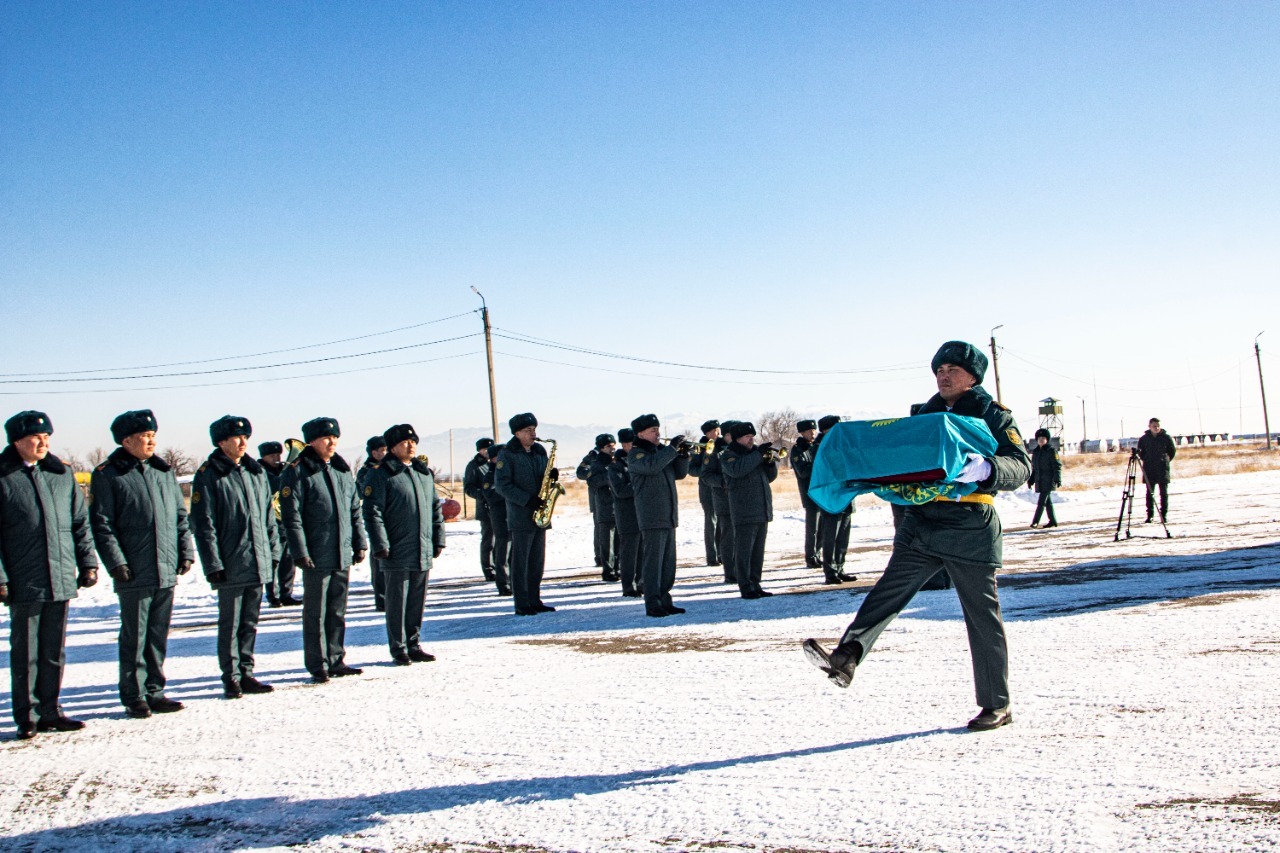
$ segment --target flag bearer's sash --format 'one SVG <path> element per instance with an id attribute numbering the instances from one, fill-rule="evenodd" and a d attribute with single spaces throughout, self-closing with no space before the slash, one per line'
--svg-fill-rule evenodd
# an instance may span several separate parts
<path id="1" fill-rule="evenodd" d="M 984 420 L 947 413 L 937 413 L 874 421 L 848 421 L 837 423 L 822 439 L 813 467 L 808 494 L 824 511 L 841 513 L 857 495 L 871 492 L 890 502 L 908 505 L 922 504 L 939 499 L 957 500 L 976 491 L 977 483 L 954 483 L 972 453 L 993 458 L 998 444 Z"/>

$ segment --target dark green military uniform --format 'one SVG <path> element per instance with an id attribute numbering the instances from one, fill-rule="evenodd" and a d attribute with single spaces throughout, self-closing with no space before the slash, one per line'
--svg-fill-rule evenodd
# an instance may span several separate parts
<path id="1" fill-rule="evenodd" d="M 381 569 L 381 559 L 371 553 L 368 557 L 370 568 L 370 580 L 374 595 L 375 603 L 375 609 L 379 612 L 385 612 L 385 584 Z M 365 460 L 356 476 L 358 495 L 363 495 L 369 474 L 381 465 L 370 457 Z"/>
<path id="2" fill-rule="evenodd" d="M 851 530 L 851 517 L 855 509 L 852 499 L 849 506 L 838 513 L 830 513 L 820 509 L 818 527 L 821 546 L 821 564 L 826 582 L 836 582 L 847 579 L 843 570 L 848 549 Z M 826 434 L 840 419 L 834 415 L 826 415 L 818 421 L 820 431 L 813 445 L 813 452 L 816 457 L 819 447 Z"/>
<path id="3" fill-rule="evenodd" d="M 266 471 L 259 462 L 246 454 L 236 465 L 221 449 L 216 449 L 199 469 L 193 480 L 190 520 L 204 572 L 219 596 L 218 655 L 223 681 L 230 696 L 242 680 L 253 677 L 255 648 L 263 586 L 271 580 L 282 549 L 272 501 L 272 493 Z"/>
<path id="4" fill-rule="evenodd" d="M 293 606 L 301 603 L 292 596 L 298 571 L 290 551 L 281 516 L 277 515 L 277 531 L 281 544 L 281 555 L 275 566 L 272 577 L 265 586 L 266 597 L 272 607 Z M 259 461 L 266 472 L 273 496 L 278 496 L 281 488 L 285 467 L 284 463 L 270 463 L 260 458 Z M 273 452 L 282 452 L 282 446 L 277 442 L 259 444 L 260 457 L 267 455 L 264 448 L 269 449 Z"/>
<path id="5" fill-rule="evenodd" d="M 703 423 L 700 428 L 703 433 L 699 446 L 690 456 L 689 475 L 699 479 L 698 490 L 699 502 L 703 512 L 704 530 L 704 548 L 707 566 L 713 567 L 721 565 L 721 541 L 724 533 L 718 528 L 713 485 L 702 480 L 702 473 L 709 455 L 705 451 L 705 444 L 715 441 L 709 438 L 710 434 L 721 426 L 718 420 L 713 419 Z"/>
<path id="6" fill-rule="evenodd" d="M 504 445 L 495 462 L 494 489 L 505 502 L 508 523 L 512 538 L 510 572 L 515 612 L 520 615 L 533 615 L 548 607 L 541 601 L 541 585 L 545 569 L 545 548 L 546 528 L 539 528 L 532 517 L 539 504 L 538 495 L 543 475 L 548 463 L 548 456 L 541 444 L 535 443 L 526 451 L 518 438 L 513 437 Z"/>
<path id="7" fill-rule="evenodd" d="M 463 482 L 464 493 L 471 498 L 475 506 L 475 517 L 480 526 L 480 558 L 482 570 L 485 579 L 492 582 L 496 580 L 493 551 L 495 535 L 487 502 L 483 499 L 482 492 L 491 465 L 487 451 L 493 443 L 492 439 L 483 438 L 476 441 L 477 454 L 466 464 Z"/>
<path id="8" fill-rule="evenodd" d="M 741 597 L 752 599 L 762 597 L 761 583 L 768 525 L 773 519 L 771 483 L 776 479 L 778 472 L 776 461 L 766 462 L 759 448 L 749 448 L 734 439 L 722 454 L 720 460 L 734 524 L 735 570 Z"/>
<path id="9" fill-rule="evenodd" d="M 676 575 L 675 530 L 678 526 L 678 497 L 675 482 L 687 476 L 690 458 L 687 453 L 679 453 L 675 447 L 657 445 L 637 438 L 627 458 L 627 466 L 631 479 L 638 524 L 642 535 L 643 560 L 642 573 L 646 612 L 653 616 L 663 616 L 681 611 L 675 609 L 671 595 Z M 632 428 L 639 432 L 644 428 L 633 423 Z"/>
<path id="10" fill-rule="evenodd" d="M 313 677 L 321 678 L 341 671 L 345 663 L 345 619 L 351 565 L 366 552 L 368 547 L 361 515 L 361 502 L 354 477 L 346 460 L 335 454 L 328 463 L 323 461 L 312 446 L 308 446 L 285 471 L 280 492 L 280 505 L 291 554 L 302 567 L 303 583 L 303 640 L 304 664 Z"/>
<path id="11" fill-rule="evenodd" d="M 599 448 L 586 466 L 585 477 L 591 502 L 594 507 L 594 521 L 596 550 L 601 560 L 602 580 L 611 583 L 621 578 L 618 563 L 618 537 L 616 516 L 612 492 L 610 488 L 608 473 L 614 454 L 605 452 L 604 448 Z"/>
<path id="12" fill-rule="evenodd" d="M 643 584 L 639 560 L 641 536 L 635 507 L 633 486 L 627 466 L 628 451 L 620 448 L 614 454 L 607 473 L 613 498 L 614 514 L 618 539 L 618 566 L 624 597 L 640 597 Z"/>
<path id="13" fill-rule="evenodd" d="M 389 453 L 380 466 L 369 474 L 363 493 L 363 510 L 366 529 L 373 551 L 383 553 L 381 565 L 386 585 L 386 620 L 389 648 L 393 659 L 402 660 L 423 654 L 420 643 L 423 612 L 430 571 L 435 557 L 445 546 L 444 519 L 432 472 L 424 462 L 415 458 L 408 465 Z M 388 447 L 398 443 L 388 438 Z"/>
<path id="14" fill-rule="evenodd" d="M 484 478 L 482 483 L 481 498 L 486 505 L 493 531 L 493 572 L 499 595 L 504 596 L 513 596 L 508 570 L 511 547 L 511 536 L 505 502 L 494 488 L 496 469 L 495 461 L 501 449 L 498 445 L 491 445 L 486 451 L 488 462 L 482 469 Z"/>
<path id="15" fill-rule="evenodd" d="M 6 585 L 10 620 L 10 668 L 13 717 L 23 737 L 33 733 L 38 722 L 62 719 L 59 697 L 65 661 L 65 642 L 69 600 L 76 597 L 78 588 L 96 582 L 96 565 L 88 512 L 72 471 L 51 453 L 33 465 L 27 465 L 12 444 L 0 452 L 0 584 Z"/>
<path id="16" fill-rule="evenodd" d="M 721 466 L 720 456 L 728 445 L 728 440 L 723 436 L 716 439 L 712 451 L 703 457 L 699 474 L 699 489 L 705 486 L 710 489 L 715 518 L 718 554 L 723 570 L 724 583 L 736 583 L 734 530 L 726 485 Z M 725 426 L 734 422 L 726 421 Z"/>
<path id="17" fill-rule="evenodd" d="M 126 565 L 131 576 L 127 581 L 113 574 L 114 589 L 119 599 L 121 626 L 119 641 L 119 691 L 122 704 L 129 707 L 143 700 L 150 706 L 163 705 L 166 678 L 163 669 L 177 577 L 191 567 L 195 559 L 195 546 L 189 529 L 188 515 L 181 489 L 169 465 L 157 455 L 142 461 L 122 447 L 115 450 L 92 474 L 90 515 L 96 548 L 104 565 L 113 570 Z"/>
<path id="18" fill-rule="evenodd" d="M 789 462 L 795 478 L 805 516 L 804 541 L 804 556 L 807 568 L 821 568 L 819 525 L 820 509 L 808 494 L 808 489 L 817 448 L 815 443 L 801 435 L 796 441 L 789 454 Z M 817 427 L 813 421 L 801 421 L 797 428 L 801 432 Z"/>

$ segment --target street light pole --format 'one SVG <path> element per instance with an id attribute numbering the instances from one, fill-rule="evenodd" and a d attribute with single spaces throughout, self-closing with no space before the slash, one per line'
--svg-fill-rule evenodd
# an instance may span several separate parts
<path id="1" fill-rule="evenodd" d="M 1078 396 L 1082 406 L 1082 430 L 1081 453 L 1084 449 L 1084 443 L 1087 439 L 1087 424 L 1086 401 L 1083 396 Z"/>
<path id="2" fill-rule="evenodd" d="M 497 443 L 500 439 L 498 428 L 498 411 L 497 407 L 490 318 L 486 302 L 483 296 L 475 286 L 471 286 L 471 290 L 482 299 L 482 315 L 486 348 L 491 414 L 492 439 Z"/>
<path id="3" fill-rule="evenodd" d="M 1271 450 L 1271 435 L 1265 393 L 1265 386 L 1263 380 L 1263 376 L 1258 339 L 1264 332 L 1260 332 L 1255 338 L 1255 354 L 1257 362 L 1264 418 L 1264 427 L 1266 431 L 1266 449 Z"/>
<path id="4" fill-rule="evenodd" d="M 1000 376 L 998 366 L 998 352 L 994 332 L 1003 326 L 1003 324 L 994 327 L 991 331 L 990 344 L 992 355 L 992 365 L 995 379 L 997 394 L 997 402 L 1002 403 Z"/>

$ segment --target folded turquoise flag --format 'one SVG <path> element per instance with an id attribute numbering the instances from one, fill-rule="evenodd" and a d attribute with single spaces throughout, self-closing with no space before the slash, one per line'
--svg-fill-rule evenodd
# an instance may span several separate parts
<path id="1" fill-rule="evenodd" d="M 841 513 L 857 495 L 871 492 L 890 502 L 907 505 L 926 503 L 940 497 L 957 499 L 976 490 L 977 483 L 956 483 L 951 480 L 960 474 L 971 453 L 989 458 L 994 456 L 998 444 L 984 420 L 947 413 L 935 413 L 895 419 L 839 422 L 822 437 L 812 471 L 808 494 L 825 512 Z"/>

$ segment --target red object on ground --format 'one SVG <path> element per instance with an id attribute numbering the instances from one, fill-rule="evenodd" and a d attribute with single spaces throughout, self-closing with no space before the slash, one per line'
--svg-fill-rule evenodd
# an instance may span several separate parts
<path id="1" fill-rule="evenodd" d="M 441 503 L 442 514 L 445 521 L 455 520 L 461 514 L 461 506 L 459 502 L 453 499 L 447 499 Z"/>

